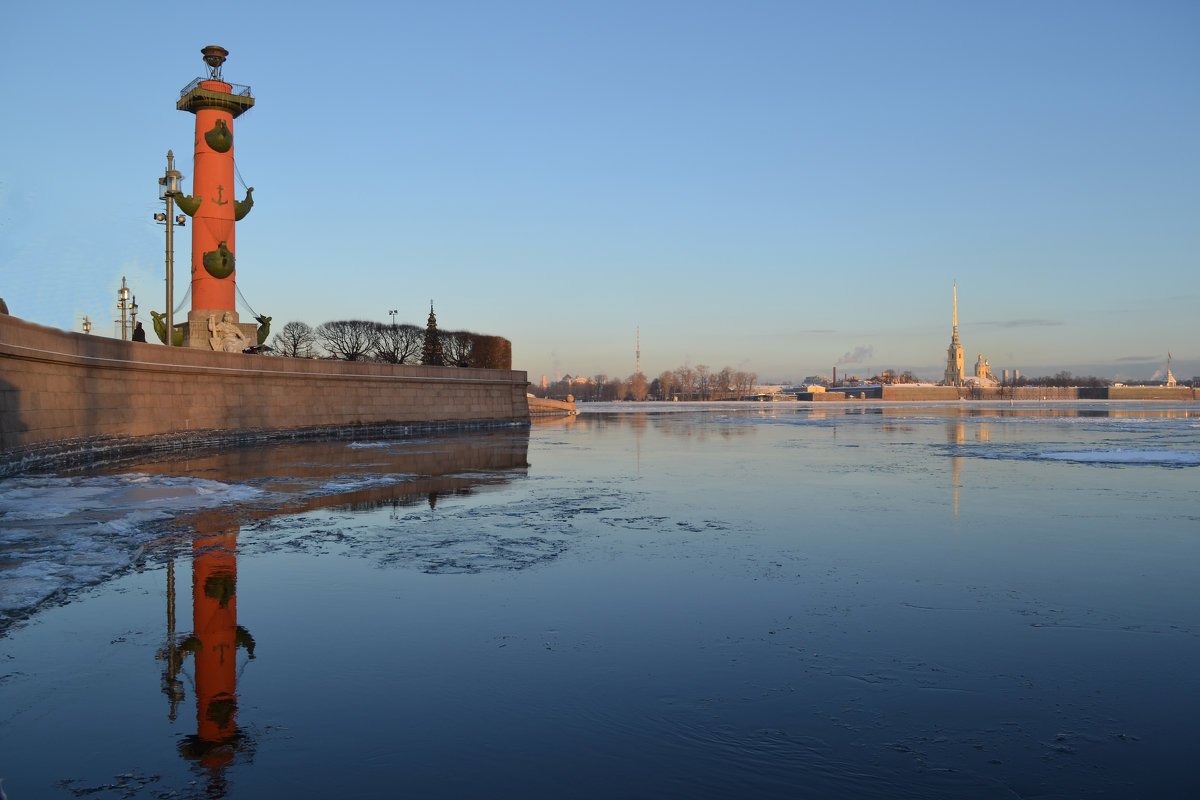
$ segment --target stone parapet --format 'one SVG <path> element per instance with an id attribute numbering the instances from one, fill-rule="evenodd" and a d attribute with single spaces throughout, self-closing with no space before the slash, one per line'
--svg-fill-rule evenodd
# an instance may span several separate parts
<path id="1" fill-rule="evenodd" d="M 146 437 L 195 439 L 203 433 L 217 437 L 363 426 L 408 424 L 454 426 L 529 421 L 526 372 L 494 369 L 466 369 L 287 358 L 175 348 L 61 331 L 0 315 L 0 474 L 28 464 L 30 454 L 52 452 L 56 447 L 85 448 L 90 441 L 118 442 Z"/>

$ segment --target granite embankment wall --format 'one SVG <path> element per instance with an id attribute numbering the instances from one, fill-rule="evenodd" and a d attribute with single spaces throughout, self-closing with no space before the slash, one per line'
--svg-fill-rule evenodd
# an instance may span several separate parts
<path id="1" fill-rule="evenodd" d="M 527 400 L 531 417 L 547 417 L 568 416 L 577 414 L 576 406 L 573 400 L 561 401 L 528 395 Z"/>
<path id="2" fill-rule="evenodd" d="M 468 427 L 529 421 L 524 371 L 450 368 L 282 358 L 175 348 L 61 331 L 0 314 L 0 475 L 58 459 L 64 454 L 116 448 L 160 447 L 169 442 L 219 441 L 371 426 Z"/>

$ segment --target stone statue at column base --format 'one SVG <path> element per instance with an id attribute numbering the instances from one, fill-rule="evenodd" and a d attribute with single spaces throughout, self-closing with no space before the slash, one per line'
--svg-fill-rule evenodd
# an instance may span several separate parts
<path id="1" fill-rule="evenodd" d="M 207 324 L 210 333 L 209 340 L 212 350 L 220 352 L 241 352 L 251 344 L 231 316 L 230 312 L 225 312 L 218 323 L 214 315 L 208 315 Z"/>

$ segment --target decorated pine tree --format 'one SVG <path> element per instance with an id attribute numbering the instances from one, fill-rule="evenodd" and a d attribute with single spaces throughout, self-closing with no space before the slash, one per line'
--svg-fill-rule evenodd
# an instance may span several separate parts
<path id="1" fill-rule="evenodd" d="M 437 329 L 437 324 L 432 301 L 431 308 L 427 323 L 422 353 L 422 364 L 432 366 L 445 366 L 445 361 L 440 336 Z"/>

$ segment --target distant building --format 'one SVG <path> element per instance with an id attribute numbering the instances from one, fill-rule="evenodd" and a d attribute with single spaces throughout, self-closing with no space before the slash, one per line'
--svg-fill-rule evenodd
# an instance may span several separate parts
<path id="1" fill-rule="evenodd" d="M 984 359 L 981 353 L 979 354 L 974 369 L 974 378 L 969 381 L 975 385 L 993 386 L 999 383 L 990 369 L 990 362 Z"/>

